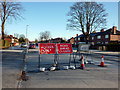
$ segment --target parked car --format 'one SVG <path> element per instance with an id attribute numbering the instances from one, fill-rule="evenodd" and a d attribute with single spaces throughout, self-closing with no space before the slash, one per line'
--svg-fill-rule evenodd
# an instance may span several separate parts
<path id="1" fill-rule="evenodd" d="M 30 43 L 29 48 L 34 49 L 36 48 L 36 45 L 35 44 L 31 44 Z"/>
<path id="2" fill-rule="evenodd" d="M 25 43 L 23 43 L 22 42 L 21 47 L 27 48 L 29 46 Z"/>

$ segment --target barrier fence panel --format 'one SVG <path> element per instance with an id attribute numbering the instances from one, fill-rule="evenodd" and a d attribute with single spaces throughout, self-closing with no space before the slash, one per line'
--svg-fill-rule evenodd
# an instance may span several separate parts
<path id="1" fill-rule="evenodd" d="M 57 52 L 59 59 L 59 65 L 63 66 L 62 65 L 70 66 L 71 62 L 71 61 L 72 47 L 70 43 L 61 43 L 57 44 Z M 66 56 L 66 54 L 67 54 L 67 55 Z"/>
<path id="2" fill-rule="evenodd" d="M 56 54 L 56 47 L 55 47 L 55 43 L 39 43 L 39 57 L 38 57 L 38 68 L 40 68 L 41 66 L 46 66 L 47 65 L 49 67 L 50 64 L 53 64 L 53 62 L 51 60 L 54 60 L 54 63 L 55 63 L 55 60 L 53 58 L 54 56 L 53 55 L 55 55 Z M 49 58 L 50 60 L 47 60 L 47 58 L 46 58 L 47 56 L 43 58 L 41 57 L 41 54 L 43 54 L 43 57 L 45 55 L 51 54 L 52 56 L 48 56 L 52 58 Z M 47 61 L 46 61 L 47 60 Z M 50 62 L 51 61 L 51 62 Z"/>
<path id="3" fill-rule="evenodd" d="M 52 64 L 57 64 L 57 66 L 60 65 L 58 66 L 62 65 L 60 66 L 65 65 L 69 65 L 70 67 L 71 61 L 72 47 L 70 43 L 61 43 L 57 44 L 53 43 L 39 43 L 39 54 L 38 61 L 39 59 L 38 64 L 38 68 L 39 68 L 44 65 L 42 64 L 45 64 L 45 61 L 47 61 L 47 63 Z M 47 59 L 43 60 L 45 59 L 41 57 L 41 53 L 42 55 L 43 53 L 42 57 L 43 55 L 47 55 L 51 54 L 52 55 L 48 57 L 52 57 L 54 57 L 50 59 L 50 58 L 49 59 L 48 61 Z M 51 63 L 51 59 L 53 59 L 54 63 Z M 42 63 L 43 61 L 44 63 Z"/>

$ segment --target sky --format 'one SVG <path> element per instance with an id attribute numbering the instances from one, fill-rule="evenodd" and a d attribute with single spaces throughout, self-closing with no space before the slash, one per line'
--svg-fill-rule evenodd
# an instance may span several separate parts
<path id="1" fill-rule="evenodd" d="M 70 7 L 75 3 L 73 2 L 21 2 L 22 6 L 23 6 L 24 10 L 21 15 L 25 18 L 17 21 L 13 20 L 11 24 L 11 22 L 7 22 L 6 25 L 5 30 L 10 36 L 10 34 L 14 35 L 14 33 L 21 34 L 22 34 L 26 35 L 26 25 L 28 25 L 27 31 L 27 38 L 31 41 L 32 41 L 39 38 L 39 33 L 45 31 L 50 31 L 52 39 L 53 38 L 55 38 L 60 37 L 68 39 L 77 35 L 75 34 L 80 34 L 82 33 L 78 31 L 74 31 L 66 30 L 67 19 L 70 18 L 67 15 L 68 11 L 69 13 Z M 100 3 L 104 4 L 104 8 L 106 9 L 106 13 L 108 13 L 107 20 L 107 29 L 112 28 L 113 26 L 113 25 L 118 27 L 118 2 L 102 2 Z"/>

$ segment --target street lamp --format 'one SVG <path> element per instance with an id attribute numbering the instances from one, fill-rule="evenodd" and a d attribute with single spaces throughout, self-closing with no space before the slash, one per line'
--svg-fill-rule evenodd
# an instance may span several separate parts
<path id="1" fill-rule="evenodd" d="M 27 36 L 28 26 L 30 25 L 26 25 L 26 43 L 28 46 Z"/>

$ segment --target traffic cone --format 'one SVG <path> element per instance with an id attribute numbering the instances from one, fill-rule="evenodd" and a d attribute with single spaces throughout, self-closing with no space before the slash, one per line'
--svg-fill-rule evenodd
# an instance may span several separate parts
<path id="1" fill-rule="evenodd" d="M 84 61 L 83 56 L 82 54 L 81 61 L 81 65 L 80 69 L 85 69 Z"/>
<path id="2" fill-rule="evenodd" d="M 104 56 L 102 55 L 101 63 L 100 66 L 102 67 L 106 66 L 104 64 Z"/>

